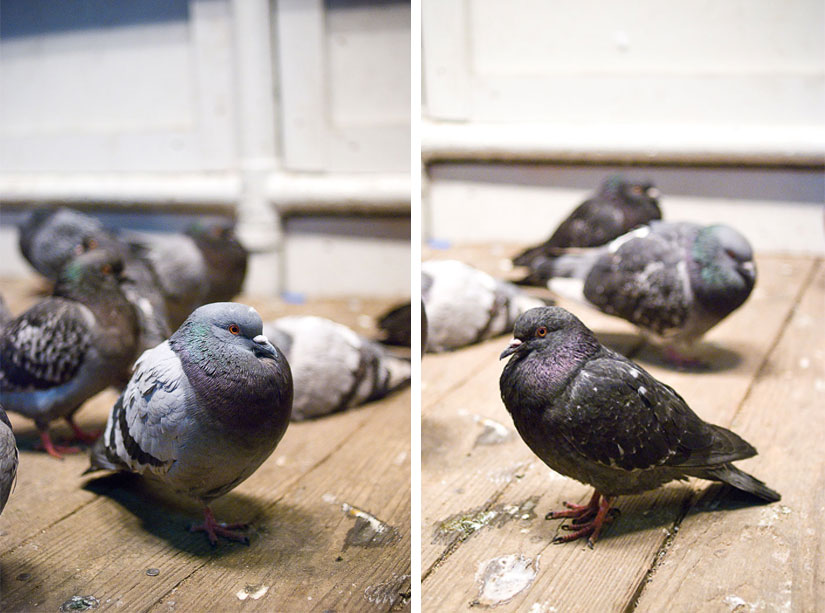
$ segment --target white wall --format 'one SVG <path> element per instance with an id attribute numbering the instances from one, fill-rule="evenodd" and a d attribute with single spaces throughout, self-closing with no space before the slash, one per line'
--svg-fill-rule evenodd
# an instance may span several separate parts
<path id="1" fill-rule="evenodd" d="M 363 2 L 354 0 L 112 0 L 4 0 L 0 6 L 0 204 L 33 201 L 121 205 L 148 203 L 171 210 L 209 204 L 237 216 L 242 239 L 263 253 L 255 257 L 249 276 L 257 290 L 291 290 L 279 273 L 293 266 L 280 260 L 292 252 L 281 213 L 297 216 L 319 210 L 338 215 L 361 214 L 354 223 L 367 226 L 376 218 L 409 213 L 410 5 L 404 1 Z M 399 295 L 409 291 L 408 265 L 405 280 L 379 267 L 347 289 L 338 285 L 334 292 Z M 330 284 L 313 283 L 309 273 L 300 291 L 328 295 Z M 352 250 L 340 255 L 342 264 L 364 262 L 356 240 Z M 309 266 L 321 266 L 323 254 L 307 252 L 301 258 Z M 337 231 L 316 225 L 312 230 L 319 241 Z M 409 249 L 408 239 L 392 238 L 392 250 Z M 13 238 L 6 226 L 0 236 L 6 243 Z M 368 254 L 375 244 L 362 241 Z"/>
<path id="2" fill-rule="evenodd" d="M 546 238 L 558 222 L 612 171 L 652 177 L 664 193 L 663 206 L 668 218 L 729 222 L 743 229 L 759 249 L 822 253 L 825 144 L 825 4 L 819 0 L 739 0 L 668 3 L 645 0 L 630 3 L 595 0 L 573 3 L 554 0 L 422 0 L 424 108 L 422 147 L 428 173 L 424 201 L 425 238 L 461 242 L 528 242 Z"/>

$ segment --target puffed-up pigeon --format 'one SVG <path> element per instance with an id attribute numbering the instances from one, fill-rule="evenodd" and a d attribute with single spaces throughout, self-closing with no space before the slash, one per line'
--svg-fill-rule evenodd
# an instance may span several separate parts
<path id="1" fill-rule="evenodd" d="M 1 405 L 0 407 L 0 512 L 1 514 L 8 500 L 17 475 L 18 459 L 18 452 L 15 439 L 9 419 Z"/>
<path id="2" fill-rule="evenodd" d="M 50 422 L 61 417 L 65 418 L 79 440 L 89 442 L 96 436 L 81 431 L 74 422 L 73 415 L 85 401 L 115 382 L 135 359 L 138 331 L 134 309 L 124 296 L 119 285 L 123 262 L 106 250 L 95 250 L 78 256 L 63 268 L 54 287 L 54 295 L 35 305 L 8 324 L 0 337 L 0 402 L 6 409 L 33 419 L 40 433 L 43 447 L 51 455 L 60 458 L 60 452 L 71 452 L 77 449 L 55 447 L 50 438 L 48 428 Z"/>
<path id="3" fill-rule="evenodd" d="M 559 226 L 547 241 L 527 249 L 513 258 L 513 265 L 533 267 L 533 263 L 542 258 L 557 255 L 560 249 L 572 247 L 589 247 L 602 245 L 636 227 L 662 218 L 658 202 L 659 190 L 649 181 L 631 181 L 620 175 L 615 175 L 606 179 L 595 194 L 578 206 Z M 533 284 L 533 276 L 528 276 L 523 283 Z"/>
<path id="4" fill-rule="evenodd" d="M 546 304 L 545 300 L 531 296 L 511 283 L 499 280 L 480 270 L 456 260 L 430 260 L 422 263 L 422 297 L 426 311 L 427 325 L 427 351 L 436 353 L 455 349 L 510 332 L 517 317 L 528 309 Z"/>
<path id="5" fill-rule="evenodd" d="M 529 310 L 516 321 L 513 340 L 499 358 L 511 356 L 500 377 L 501 397 L 522 439 L 541 460 L 557 472 L 596 488 L 590 504 L 582 506 L 565 504 L 569 510 L 548 514 L 548 518 L 573 517 L 572 534 L 555 539 L 564 542 L 588 535 L 590 545 L 595 542 L 617 496 L 645 492 L 675 479 L 694 477 L 722 482 L 769 502 L 780 500 L 780 495 L 755 478 L 733 466 L 732 462 L 757 455 L 756 449 L 730 430 L 705 422 L 694 413 L 679 394 L 627 358 L 601 345 L 590 330 L 576 317 L 560 307 L 546 307 Z"/>
<path id="6" fill-rule="evenodd" d="M 213 546 L 220 537 L 249 542 L 237 531 L 243 525 L 224 525 L 216 521 L 209 506 L 213 500 L 227 493 L 251 475 L 271 454 L 281 439 L 289 422 L 293 393 L 292 375 L 286 358 L 262 333 L 262 320 L 253 308 L 237 303 L 213 303 L 196 309 L 169 340 L 146 352 L 139 358 L 130 382 L 113 407 L 104 433 L 92 451 L 90 472 L 100 469 L 131 471 L 158 480 L 176 492 L 199 501 L 204 507 L 204 523 L 190 529 L 205 532 Z"/>
<path id="7" fill-rule="evenodd" d="M 310 316 L 287 316 L 268 322 L 263 327 L 265 334 L 285 355 L 291 367 L 294 385 L 292 419 L 297 421 L 326 415 L 381 398 L 409 382 L 411 373 L 410 361 L 389 354 L 385 348 L 343 325 L 325 318 Z"/>
<path id="8" fill-rule="evenodd" d="M 604 312 L 627 320 L 658 341 L 664 343 L 672 361 L 679 362 L 683 353 L 709 330 L 745 302 L 754 287 L 756 272 L 752 249 L 746 238 L 733 228 L 725 225 L 703 226 L 691 223 L 654 222 L 626 234 L 605 246 L 566 254 L 547 260 L 542 274 L 549 279 L 548 287 L 559 295 L 586 302 Z"/>

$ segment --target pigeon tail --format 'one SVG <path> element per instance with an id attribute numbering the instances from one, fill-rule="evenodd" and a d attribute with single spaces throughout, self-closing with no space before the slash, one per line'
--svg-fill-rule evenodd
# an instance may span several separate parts
<path id="1" fill-rule="evenodd" d="M 781 495 L 770 488 L 763 482 L 730 464 L 725 464 L 712 469 L 708 469 L 697 475 L 702 478 L 720 481 L 769 502 L 775 502 L 781 500 Z"/>
<path id="2" fill-rule="evenodd" d="M 570 278 L 584 280 L 602 253 L 602 249 L 596 248 L 594 249 L 570 249 L 557 256 L 543 256 L 530 263 L 530 272 L 522 279 L 514 282 L 519 285 L 544 286 L 551 278 Z"/>

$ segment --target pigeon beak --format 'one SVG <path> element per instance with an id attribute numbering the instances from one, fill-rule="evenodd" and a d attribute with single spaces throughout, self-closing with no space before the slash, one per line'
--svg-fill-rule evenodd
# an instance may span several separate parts
<path id="1" fill-rule="evenodd" d="M 505 350 L 501 353 L 499 358 L 500 360 L 515 353 L 522 345 L 522 341 L 518 339 L 514 338 Z"/>
<path id="2" fill-rule="evenodd" d="M 266 336 L 261 334 L 253 338 L 253 342 L 257 345 L 256 350 L 256 354 L 260 352 L 259 357 L 261 355 L 275 358 L 277 355 L 277 351 L 273 345 L 269 341 Z"/>
<path id="3" fill-rule="evenodd" d="M 742 275 L 751 280 L 755 280 L 756 275 L 756 271 L 755 267 L 754 262 L 750 261 L 746 261 L 748 262 L 741 263 L 738 267 Z"/>

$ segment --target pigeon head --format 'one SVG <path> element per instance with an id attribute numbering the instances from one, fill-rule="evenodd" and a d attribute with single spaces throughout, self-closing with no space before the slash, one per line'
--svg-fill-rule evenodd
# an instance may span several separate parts
<path id="1" fill-rule="evenodd" d="M 500 355 L 500 359 L 513 355 L 512 362 L 533 353 L 548 354 L 562 362 L 577 361 L 598 351 L 599 343 L 587 327 L 574 315 L 561 307 L 549 306 L 533 308 L 527 311 L 516 320 L 514 328 L 514 338 L 510 344 Z"/>
<path id="2" fill-rule="evenodd" d="M 710 311 L 714 313 L 727 314 L 742 304 L 751 293 L 756 279 L 756 270 L 751 246 L 745 237 L 731 227 L 723 225 L 711 225 L 703 228 L 698 232 L 692 248 L 691 283 L 698 300 Z"/>
<path id="3" fill-rule="evenodd" d="M 198 308 L 187 319 L 175 335 L 185 338 L 185 346 L 195 358 L 206 359 L 212 356 L 210 348 L 220 348 L 221 352 L 232 355 L 250 354 L 256 358 L 275 360 L 279 353 L 262 332 L 262 319 L 254 308 L 237 303 L 212 303 Z"/>
<path id="4" fill-rule="evenodd" d="M 69 261 L 60 272 L 54 290 L 54 295 L 80 300 L 95 292 L 108 291 L 117 289 L 123 270 L 123 260 L 118 254 L 106 249 L 96 249 L 91 251 L 79 254 Z"/>
<path id="5" fill-rule="evenodd" d="M 661 218 L 658 205 L 659 191 L 650 180 L 633 181 L 629 180 L 622 175 L 612 175 L 605 180 L 601 186 L 600 194 L 608 199 L 628 202 L 651 209 L 651 213 L 655 219 Z"/>

